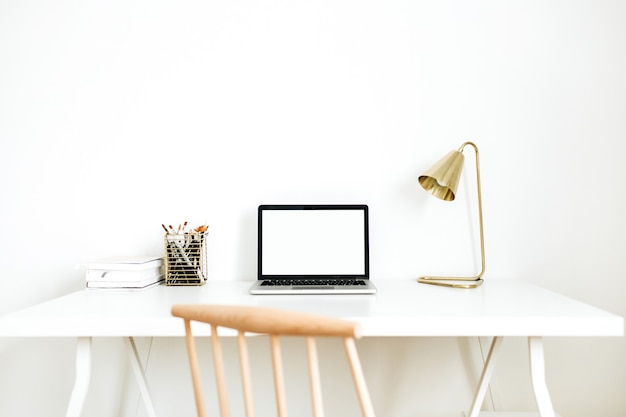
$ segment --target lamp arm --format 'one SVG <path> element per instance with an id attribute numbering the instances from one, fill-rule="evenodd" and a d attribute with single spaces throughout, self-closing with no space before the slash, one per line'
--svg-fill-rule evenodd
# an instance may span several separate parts
<path id="1" fill-rule="evenodd" d="M 466 145 L 470 145 L 474 149 L 475 153 L 476 177 L 477 181 L 478 207 L 479 225 L 480 244 L 481 256 L 481 269 L 480 273 L 476 277 L 476 279 L 480 279 L 484 275 L 486 266 L 485 259 L 484 239 L 483 222 L 482 195 L 481 184 L 480 169 L 479 154 L 478 147 L 472 142 L 467 141 L 463 144 L 460 149 L 463 150 Z"/>
<path id="2" fill-rule="evenodd" d="M 418 282 L 448 287 L 459 288 L 474 288 L 480 286 L 483 282 L 482 277 L 485 271 L 485 258 L 484 241 L 483 222 L 482 195 L 480 173 L 479 153 L 478 148 L 474 143 L 469 141 L 462 144 L 459 149 L 461 153 L 467 145 L 471 146 L 475 152 L 476 174 L 477 186 L 478 204 L 479 227 L 481 258 L 481 270 L 478 275 L 471 277 L 451 277 L 429 276 L 419 277 Z"/>

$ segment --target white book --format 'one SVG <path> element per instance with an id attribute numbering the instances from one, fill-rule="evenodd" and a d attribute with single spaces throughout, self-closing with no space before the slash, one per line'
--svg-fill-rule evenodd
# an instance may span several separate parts
<path id="1" fill-rule="evenodd" d="M 119 282 L 130 281 L 128 282 L 143 281 L 147 279 L 158 277 L 163 274 L 163 267 L 161 266 L 143 270 L 129 270 L 107 269 L 88 269 L 86 272 L 86 278 L 87 282 L 99 282 L 103 281 L 114 282 Z"/>
<path id="2" fill-rule="evenodd" d="M 136 289 L 147 288 L 158 284 L 164 281 L 164 275 L 159 276 L 148 279 L 141 281 L 87 281 L 87 288 L 113 288 L 124 289 L 122 288 Z"/>
<path id="3" fill-rule="evenodd" d="M 155 268 L 163 265 L 163 256 L 119 256 L 117 257 L 110 257 L 90 262 L 86 265 L 88 270 L 112 270 L 135 271 L 140 271 Z"/>

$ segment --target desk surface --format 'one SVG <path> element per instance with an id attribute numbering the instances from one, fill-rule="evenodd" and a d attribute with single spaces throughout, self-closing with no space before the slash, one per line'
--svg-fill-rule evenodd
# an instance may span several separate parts
<path id="1" fill-rule="evenodd" d="M 305 311 L 351 319 L 360 322 L 364 336 L 621 336 L 625 333 L 623 318 L 526 282 L 493 279 L 476 289 L 462 290 L 418 284 L 413 280 L 380 280 L 376 282 L 378 293 L 373 295 L 248 295 L 249 281 L 210 281 L 202 287 L 170 287 L 162 285 L 148 289 L 131 291 L 110 289 L 83 290 L 0 317 L 0 336 L 25 337 L 132 336 L 184 336 L 184 330 L 180 319 L 170 316 L 171 305 L 181 303 L 204 303 L 254 305 Z M 198 326 L 193 330 L 199 335 L 209 335 L 208 326 Z"/>

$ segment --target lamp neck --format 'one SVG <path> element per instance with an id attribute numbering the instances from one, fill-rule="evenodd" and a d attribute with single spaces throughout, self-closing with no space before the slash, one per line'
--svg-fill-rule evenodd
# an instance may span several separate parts
<path id="1" fill-rule="evenodd" d="M 474 148 L 474 150 L 478 158 L 478 149 L 477 145 L 470 141 L 467 141 L 461 145 L 458 151 L 461 152 L 463 152 L 464 148 L 468 145 Z"/>

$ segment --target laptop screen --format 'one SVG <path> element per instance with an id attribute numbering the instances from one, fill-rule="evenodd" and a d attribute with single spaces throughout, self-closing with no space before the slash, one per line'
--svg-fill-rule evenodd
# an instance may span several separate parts
<path id="1" fill-rule="evenodd" d="M 258 269 L 259 279 L 274 278 L 297 278 L 342 277 L 369 278 L 368 210 L 366 205 L 260 205 L 258 215 Z"/>

